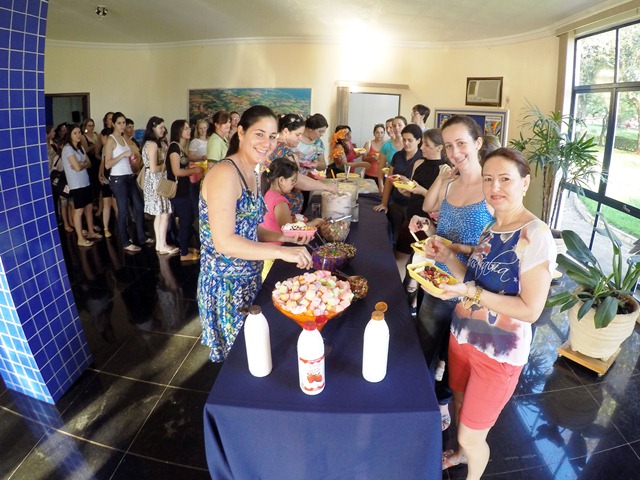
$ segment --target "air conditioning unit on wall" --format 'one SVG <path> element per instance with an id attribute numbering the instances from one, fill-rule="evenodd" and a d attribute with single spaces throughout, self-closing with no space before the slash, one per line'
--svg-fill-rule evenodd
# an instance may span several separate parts
<path id="1" fill-rule="evenodd" d="M 466 101 L 466 105 L 495 106 L 500 107 L 502 102 L 502 87 L 503 77 L 472 77 L 467 78 Z"/>

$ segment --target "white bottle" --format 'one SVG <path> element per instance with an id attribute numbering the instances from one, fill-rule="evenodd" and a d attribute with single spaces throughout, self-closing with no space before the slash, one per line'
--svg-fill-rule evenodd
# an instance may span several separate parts
<path id="1" fill-rule="evenodd" d="M 434 379 L 437 381 L 442 381 L 444 374 L 446 364 L 444 360 L 440 360 L 437 364 L 434 375 Z"/>
<path id="2" fill-rule="evenodd" d="M 249 312 L 244 325 L 244 329 L 248 366 L 250 373 L 256 377 L 265 377 L 272 371 L 272 364 L 269 326 L 265 317 L 262 313 L 260 306 L 255 305 L 250 307 Z"/>
<path id="3" fill-rule="evenodd" d="M 364 333 L 362 372 L 364 379 L 370 382 L 380 382 L 386 377 L 388 355 L 389 339 L 389 331 L 388 326 L 384 318 L 384 313 L 380 311 L 375 311 L 367 325 Z"/>
<path id="4" fill-rule="evenodd" d="M 300 388 L 306 395 L 316 395 L 322 392 L 325 386 L 325 360 L 324 343 L 321 335 L 317 329 L 315 322 L 310 322 L 305 323 L 297 343 L 297 350 Z"/>

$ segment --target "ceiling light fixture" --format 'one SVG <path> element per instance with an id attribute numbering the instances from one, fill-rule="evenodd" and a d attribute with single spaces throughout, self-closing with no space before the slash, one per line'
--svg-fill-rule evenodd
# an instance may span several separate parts
<path id="1" fill-rule="evenodd" d="M 95 10 L 96 15 L 101 19 L 107 15 L 108 13 L 108 9 L 103 5 L 98 5 Z"/>

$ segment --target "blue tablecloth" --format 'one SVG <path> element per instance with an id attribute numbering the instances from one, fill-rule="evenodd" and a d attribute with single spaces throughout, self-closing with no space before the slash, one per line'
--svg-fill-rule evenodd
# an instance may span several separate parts
<path id="1" fill-rule="evenodd" d="M 441 479 L 441 419 L 430 376 L 418 343 L 414 321 L 411 317 L 387 235 L 385 214 L 371 211 L 376 199 L 360 197 L 360 223 L 353 224 L 347 241 L 358 248 L 357 254 L 345 271 L 365 277 L 369 283 L 369 294 L 365 299 L 354 303 L 341 316 L 331 320 L 322 331 L 325 342 L 333 348 L 326 359 L 326 388 L 317 396 L 306 396 L 298 386 L 296 343 L 301 330 L 297 324 L 280 313 L 272 306 L 271 293 L 276 282 L 300 273 L 295 266 L 281 262 L 275 263 L 256 301 L 261 306 L 270 326 L 273 363 L 273 372 L 265 378 L 255 378 L 248 371 L 244 339 L 241 333 L 219 374 L 204 408 L 205 439 L 208 467 L 214 479 L 417 479 Z M 387 375 L 382 382 L 373 384 L 364 380 L 361 373 L 362 346 L 364 329 L 378 300 L 390 305 L 385 317 L 390 329 L 390 348 Z"/>

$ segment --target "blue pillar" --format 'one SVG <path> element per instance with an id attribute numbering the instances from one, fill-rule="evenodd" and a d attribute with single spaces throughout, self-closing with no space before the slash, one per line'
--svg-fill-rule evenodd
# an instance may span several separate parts
<path id="1" fill-rule="evenodd" d="M 44 53 L 48 2 L 41 0 L 0 0 L 0 372 L 8 388 L 52 404 L 60 398 L 92 361 L 72 294 L 60 244 L 50 187 L 46 145 L 44 98 Z"/>

